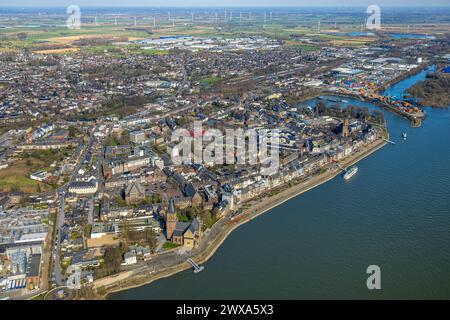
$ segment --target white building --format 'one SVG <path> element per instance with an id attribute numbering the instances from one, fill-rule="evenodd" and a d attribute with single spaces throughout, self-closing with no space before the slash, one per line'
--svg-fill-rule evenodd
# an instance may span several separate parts
<path id="1" fill-rule="evenodd" d="M 98 187 L 98 183 L 96 179 L 92 179 L 89 181 L 76 181 L 71 183 L 69 187 L 69 193 L 77 194 L 78 195 L 93 194 L 97 191 Z"/>
<path id="2" fill-rule="evenodd" d="M 137 262 L 137 257 L 135 253 L 133 252 L 126 252 L 124 256 L 124 265 L 129 265 L 136 264 Z"/>
<path id="3" fill-rule="evenodd" d="M 46 238 L 48 233 L 46 232 L 40 232 L 38 233 L 34 233 L 22 234 L 19 239 L 16 240 L 15 243 L 24 243 L 37 242 L 41 242 L 45 241 Z"/>
<path id="4" fill-rule="evenodd" d="M 48 174 L 48 172 L 46 171 L 39 171 L 30 175 L 30 178 L 34 180 L 40 181 L 41 182 L 47 178 Z"/>
<path id="5" fill-rule="evenodd" d="M 141 130 L 136 131 L 130 132 L 130 140 L 135 143 L 139 144 L 145 141 L 146 135 L 145 137 L 145 132 Z"/>

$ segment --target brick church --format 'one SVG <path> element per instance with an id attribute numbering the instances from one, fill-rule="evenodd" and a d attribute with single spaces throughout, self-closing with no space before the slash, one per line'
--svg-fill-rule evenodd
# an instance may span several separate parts
<path id="1" fill-rule="evenodd" d="M 182 222 L 178 221 L 177 213 L 176 212 L 173 197 L 169 201 L 168 209 L 166 215 L 166 239 L 176 244 L 183 245 L 186 247 L 191 249 L 196 247 L 198 243 L 201 236 L 201 228 L 199 220 L 195 218 L 190 222 Z"/>

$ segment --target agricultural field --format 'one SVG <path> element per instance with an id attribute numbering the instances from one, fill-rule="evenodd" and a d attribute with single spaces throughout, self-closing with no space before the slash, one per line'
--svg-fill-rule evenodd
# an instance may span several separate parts
<path id="1" fill-rule="evenodd" d="M 58 48 L 60 49 L 55 49 L 37 50 L 33 51 L 33 53 L 40 54 L 62 54 L 71 53 L 79 51 L 79 48 Z"/>
<path id="2" fill-rule="evenodd" d="M 139 40 L 151 37 L 156 38 L 163 36 L 190 35 L 200 37 L 212 37 L 217 36 L 229 38 L 235 38 L 245 36 L 265 36 L 286 41 L 287 45 L 298 46 L 305 50 L 316 50 L 315 46 L 304 45 L 295 42 L 297 37 L 312 38 L 329 45 L 354 47 L 366 45 L 376 40 L 376 37 L 354 37 L 331 34 L 336 31 L 343 32 L 358 31 L 358 27 L 348 21 L 339 25 L 339 29 L 333 29 L 330 17 L 325 16 L 312 18 L 307 16 L 299 20 L 290 20 L 258 21 L 252 23 L 244 22 L 240 23 L 236 20 L 229 23 L 212 24 L 207 21 L 198 21 L 199 25 L 193 25 L 187 20 L 178 20 L 175 27 L 166 21 L 155 29 L 150 21 L 135 28 L 128 26 L 106 25 L 100 26 L 86 25 L 77 31 L 62 27 L 50 27 L 8 28 L 0 29 L 0 51 L 12 51 L 24 48 L 31 49 L 34 53 L 43 54 L 69 54 L 85 50 L 97 54 L 107 53 L 121 56 L 126 53 L 148 55 L 154 55 L 167 54 L 167 52 L 155 50 L 143 50 L 139 48 L 128 47 L 127 53 L 112 44 L 116 42 L 125 43 L 123 42 Z M 317 19 L 323 19 L 323 32 L 318 32 Z"/>
<path id="3" fill-rule="evenodd" d="M 109 27 L 88 27 L 77 30 L 72 30 L 65 28 L 52 28 L 54 29 L 38 28 L 8 29 L 0 29 L 0 50 L 14 50 L 24 48 L 28 48 L 40 53 L 46 54 L 53 53 L 64 53 L 76 51 L 80 46 L 79 42 L 83 40 L 87 42 L 91 40 L 118 41 L 123 41 L 144 39 L 149 36 L 147 32 L 135 30 L 128 30 L 124 28 L 116 28 L 108 26 Z"/>

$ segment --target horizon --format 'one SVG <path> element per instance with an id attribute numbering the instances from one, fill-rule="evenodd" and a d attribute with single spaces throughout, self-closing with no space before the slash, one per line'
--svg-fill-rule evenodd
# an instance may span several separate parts
<path id="1" fill-rule="evenodd" d="M 279 8 L 285 9 L 290 8 L 296 9 L 301 8 L 337 8 L 335 9 L 344 8 L 365 8 L 368 6 L 362 5 L 343 5 L 339 6 L 331 5 L 316 5 L 312 6 L 308 5 L 299 6 L 283 5 L 274 6 L 260 5 L 245 5 L 241 6 L 235 5 L 226 6 L 202 5 L 192 5 L 188 6 L 178 5 L 171 6 L 155 5 L 150 6 L 142 5 L 116 5 L 112 6 L 100 5 L 90 5 L 80 5 L 80 7 L 99 8 L 170 8 L 241 8 L 270 8 L 274 9 Z M 386 8 L 450 8 L 450 4 L 446 5 L 441 4 L 431 5 L 402 5 L 385 5 L 379 7 Z M 60 5 L 3 5 L 2 8 L 14 8 L 18 9 L 25 8 L 65 8 L 68 6 Z"/>
<path id="2" fill-rule="evenodd" d="M 450 3 L 446 0 L 430 0 L 425 5 L 423 0 L 380 0 L 376 1 L 368 0 L 359 1 L 351 0 L 319 0 L 312 5 L 310 1 L 302 0 L 281 0 L 274 6 L 272 0 L 237 0 L 215 1 L 197 0 L 189 1 L 190 5 L 180 0 L 154 0 L 151 5 L 145 0 L 130 0 L 125 4 L 120 0 L 96 0 L 92 1 L 86 0 L 64 0 L 60 1 L 56 4 L 54 0 L 18 0 L 13 3 L 2 4 L 2 8 L 63 8 L 72 5 L 77 5 L 81 7 L 98 8 L 112 8 L 121 7 L 130 8 L 134 7 L 141 8 L 337 8 L 366 7 L 373 4 L 386 8 L 445 8 L 450 7 Z"/>

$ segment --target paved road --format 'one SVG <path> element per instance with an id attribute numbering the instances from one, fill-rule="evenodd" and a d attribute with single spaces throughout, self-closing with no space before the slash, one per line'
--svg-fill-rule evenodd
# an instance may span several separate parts
<path id="1" fill-rule="evenodd" d="M 64 211 L 65 203 L 65 196 L 61 194 L 66 191 L 61 191 L 59 197 L 59 204 L 57 217 L 56 222 L 56 236 L 55 241 L 56 245 L 52 244 L 54 247 L 53 253 L 54 263 L 54 271 L 55 281 L 57 285 L 61 285 L 63 281 L 63 277 L 61 267 L 60 255 L 61 249 L 61 236 L 60 232 L 61 228 L 64 223 L 65 215 Z"/>
<path id="2" fill-rule="evenodd" d="M 61 249 L 61 227 L 63 226 L 65 219 L 65 198 L 68 192 L 68 187 L 74 180 L 80 168 L 82 167 L 84 158 L 85 158 L 87 152 L 91 149 L 94 142 L 94 137 L 93 132 L 95 132 L 98 126 L 94 126 L 93 130 L 88 143 L 83 150 L 81 155 L 78 160 L 77 164 L 69 179 L 68 183 L 57 190 L 58 197 L 59 201 L 58 211 L 56 221 L 56 236 L 55 243 L 52 243 L 53 247 L 53 255 L 54 261 L 53 270 L 55 279 L 54 280 L 58 286 L 65 285 L 66 283 L 66 279 L 62 273 L 60 257 Z"/>
<path id="3" fill-rule="evenodd" d="M 188 77 L 186 68 L 184 64 L 182 66 L 183 80 L 179 87 L 178 91 L 178 95 L 182 94 L 184 90 L 184 87 L 187 83 L 188 85 Z"/>
<path id="4" fill-rule="evenodd" d="M 89 198 L 89 205 L 88 216 L 87 223 L 92 225 L 92 224 L 94 221 L 94 198 L 93 196 L 90 200 Z"/>

